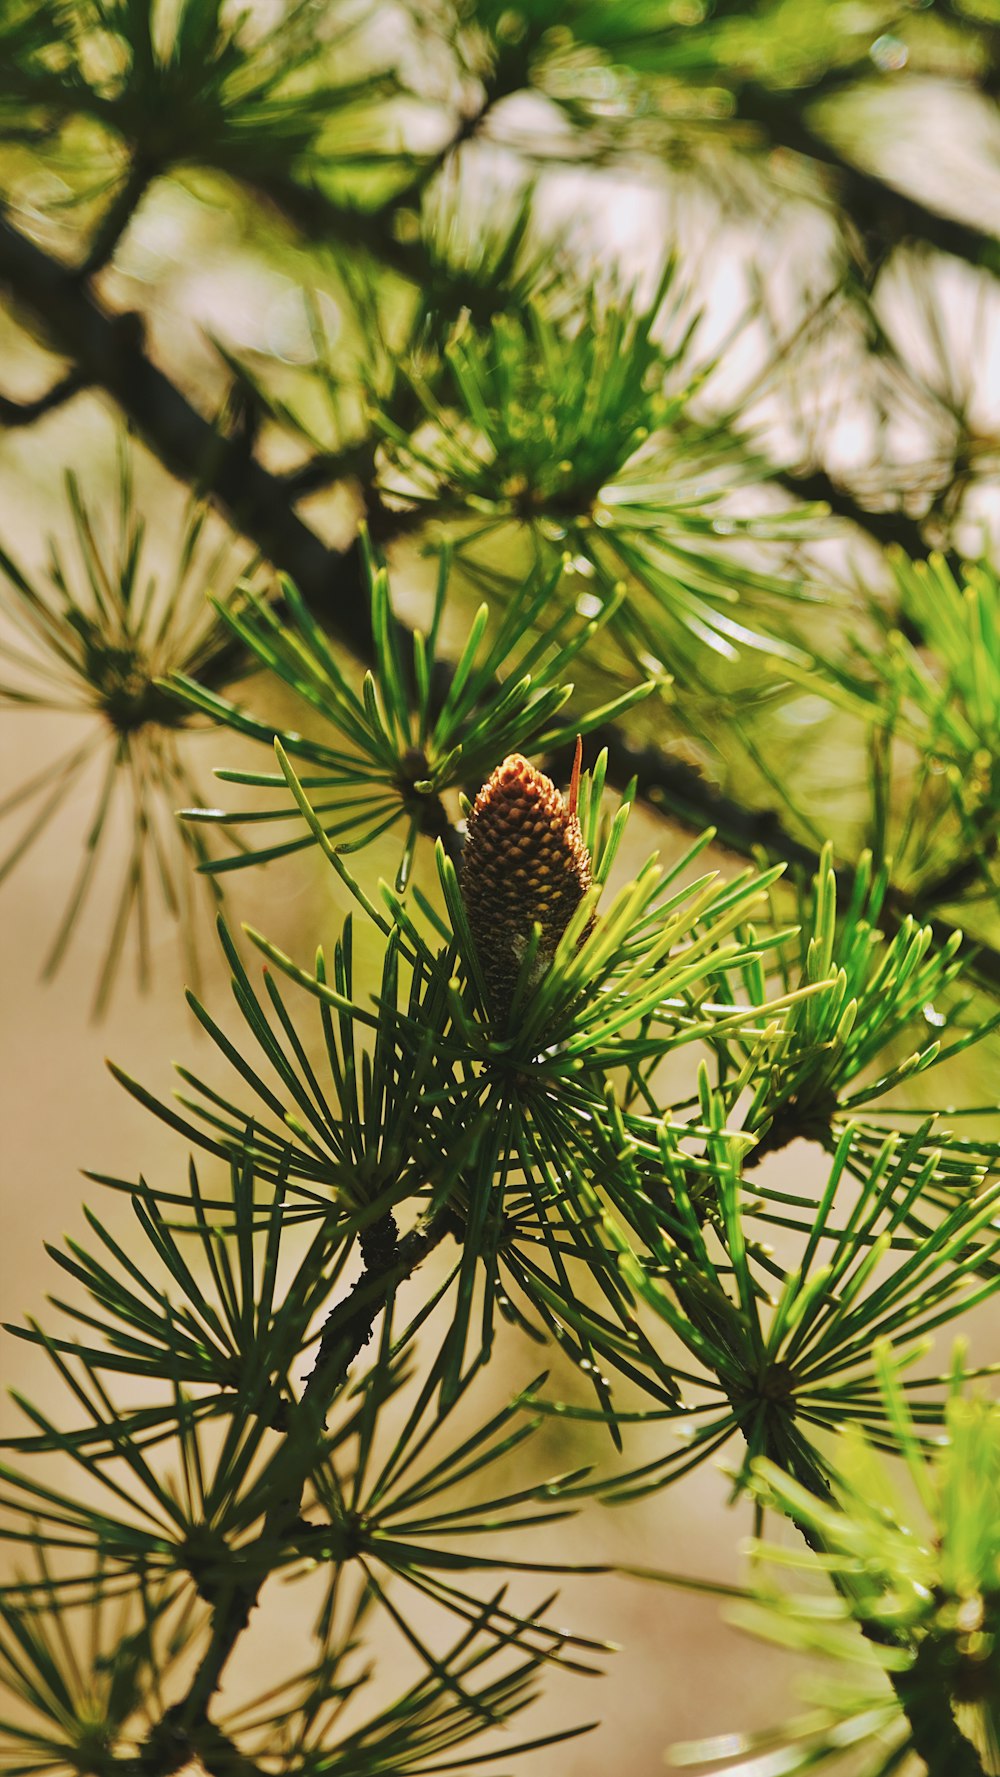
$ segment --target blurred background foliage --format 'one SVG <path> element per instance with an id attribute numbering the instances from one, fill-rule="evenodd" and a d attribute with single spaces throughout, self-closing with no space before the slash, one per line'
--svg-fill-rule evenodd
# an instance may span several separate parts
<path id="1" fill-rule="evenodd" d="M 263 742 L 278 734 L 331 838 L 370 851 L 357 866 L 445 904 L 431 854 L 508 745 L 529 746 L 562 782 L 578 728 L 616 786 L 639 797 L 622 866 L 660 845 L 671 862 L 710 824 L 719 867 L 788 866 L 757 929 L 771 945 L 766 969 L 740 955 L 715 997 L 791 993 L 839 967 L 836 989 L 797 1002 L 780 1039 L 757 1030 L 717 1040 L 717 1097 L 705 1100 L 673 1062 L 632 1060 L 634 1103 L 675 1101 L 759 1139 L 748 1222 L 774 1240 L 776 1276 L 815 1215 L 817 1163 L 861 1182 L 860 1202 L 892 1226 L 918 1175 L 941 1229 L 995 1158 L 998 833 L 1000 442 L 1000 9 L 988 0 L 765 0 L 376 4 L 368 0 L 7 0 L 0 13 L 0 476 L 0 702 L 14 766 L 0 794 L 0 879 L 21 915 L 3 918 L 14 971 L 11 1078 L 44 1051 L 84 1079 L 95 1042 L 76 1003 L 122 1018 L 118 1052 L 164 1071 L 176 1025 L 143 1051 L 175 990 L 174 929 L 188 983 L 226 977 L 204 914 L 219 897 L 298 958 L 339 922 L 351 898 Z M 344 1769 L 401 1769 L 466 1731 L 420 1689 L 403 1697 L 383 1751 L 347 1746 Z M 742 1769 L 792 1771 L 855 1756 L 819 1717 Z M 633 1758 L 649 1760 L 673 1734 L 716 1731 L 727 1690 L 721 1682 L 696 1721 L 662 1710 Z M 560 1443 L 588 1460 L 593 1391 L 566 1381 Z M 604 1769 L 607 1740 L 531 1753 L 537 1771 Z M 704 1378 L 705 1449 L 730 1437 L 735 1389 Z M 12 1099 L 33 1175 L 43 1165 L 48 1079 L 29 1115 Z M 914 1756 L 876 1684 L 872 1731 L 886 1734 L 885 1772 Z M 760 1726 L 760 1677 L 735 1651 L 727 1680 Z M 877 1442 L 893 1419 L 865 1370 L 863 1425 Z M 353 966 L 376 992 L 382 940 L 362 929 Z M 615 1187 L 626 1206 L 654 1163 L 641 1146 Z M 698 1201 L 698 1167 L 671 1154 L 677 1201 Z M 792 1324 L 811 1325 L 804 1270 L 783 1296 Z M 132 1008 L 122 966 L 133 961 L 157 1013 Z M 687 1464 L 654 1439 L 647 1458 L 659 1477 Z M 963 1112 L 944 1135 L 920 1120 L 949 1101 Z M 892 1163 L 881 1145 L 898 1123 L 918 1131 Z M 659 1538 L 679 1489 L 641 1521 Z M 208 1151 L 224 1174 L 233 1144 L 216 1129 Z M 280 1173 L 280 1153 L 259 1133 L 257 1160 Z M 27 998 L 33 968 L 65 984 Z M 757 1498 L 775 1501 L 779 1484 L 754 1468 Z M 31 1659 L 54 1661 L 41 1616 Z M 13 1260 L 11 1299 L 31 1308 Z M 678 1332 L 653 1288 L 646 1307 Z M 136 1629 L 134 1680 L 149 1650 Z M 740 1142 L 719 1171 L 736 1178 Z"/>

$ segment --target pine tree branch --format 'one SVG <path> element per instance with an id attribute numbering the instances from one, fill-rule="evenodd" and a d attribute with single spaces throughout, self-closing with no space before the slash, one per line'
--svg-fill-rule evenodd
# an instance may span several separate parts
<path id="1" fill-rule="evenodd" d="M 75 368 L 58 380 L 44 395 L 22 402 L 0 395 L 0 424 L 8 430 L 31 426 L 51 412 L 68 402 L 88 386 L 86 379 Z"/>
<path id="2" fill-rule="evenodd" d="M 988 1777 L 988 1773 L 974 1747 L 957 1726 L 951 1702 L 953 1671 L 942 1657 L 941 1644 L 930 1634 L 919 1643 L 913 1663 L 904 1671 L 888 1670 L 886 1674 L 908 1723 L 912 1746 L 925 1764 L 927 1777 Z M 857 1622 L 863 1636 L 875 1646 L 890 1647 L 906 1646 L 908 1642 L 886 1625 L 859 1617 Z M 815 1474 L 795 1477 L 830 1505 L 837 1505 L 827 1484 Z M 829 1553 L 821 1537 L 799 1524 L 798 1528 L 809 1549 L 821 1557 Z M 837 1588 L 851 1604 L 850 1585 L 834 1579 Z"/>
<path id="3" fill-rule="evenodd" d="M 864 504 L 826 471 L 820 468 L 800 472 L 783 468 L 773 469 L 771 476 L 773 482 L 804 502 L 824 502 L 834 516 L 849 522 L 868 535 L 881 547 L 898 546 L 911 558 L 924 556 L 927 548 L 924 538 L 921 520 L 912 518 L 897 507 L 874 509 Z"/>
<path id="4" fill-rule="evenodd" d="M 367 1231 L 361 1240 L 365 1269 L 347 1297 L 332 1309 L 322 1332 L 316 1362 L 306 1384 L 300 1404 L 306 1408 L 314 1399 L 327 1404 L 322 1409 L 324 1420 L 330 1402 L 345 1384 L 350 1366 L 370 1340 L 375 1321 L 399 1283 L 407 1279 L 428 1254 L 455 1225 L 450 1213 L 442 1209 L 399 1241 L 395 1219 L 389 1214 Z"/>
<path id="5" fill-rule="evenodd" d="M 608 780 L 620 789 L 636 777 L 638 794 L 697 834 L 714 826 L 720 846 L 754 862 L 762 853 L 774 861 L 781 861 L 812 878 L 820 868 L 819 852 L 790 832 L 774 808 L 753 808 L 732 798 L 706 780 L 697 767 L 654 746 L 636 747 L 614 724 L 591 731 L 587 744 L 608 751 Z M 917 905 L 890 884 L 883 911 L 886 930 L 893 931 L 908 914 L 931 927 L 935 943 L 943 947 L 960 927 L 927 911 L 936 898 L 936 885 L 931 885 Z M 975 937 L 968 939 L 967 973 L 991 992 L 1000 992 L 1000 950 Z M 545 766 L 551 775 L 568 777 L 572 753 L 567 747 L 551 757 Z M 854 881 L 854 866 L 842 862 L 834 869 L 839 891 L 849 893 Z M 964 869 L 960 878 L 952 871 L 941 883 L 966 880 Z"/>
<path id="6" fill-rule="evenodd" d="M 986 1777 L 986 1768 L 972 1744 L 959 1729 L 951 1709 L 949 1673 L 942 1657 L 942 1647 L 929 1634 L 921 1643 L 912 1666 L 904 1673 L 890 1674 L 894 1689 L 908 1719 L 914 1748 L 927 1767 L 928 1777 Z"/>
<path id="7" fill-rule="evenodd" d="M 42 334 L 75 368 L 57 387 L 62 399 L 84 385 L 100 387 L 113 397 L 138 433 L 170 472 L 186 483 L 197 482 L 235 528 L 253 540 L 269 560 L 287 572 L 336 637 L 364 660 L 373 657 L 360 548 L 356 541 L 341 554 L 326 546 L 297 515 L 283 479 L 266 471 L 242 441 L 227 439 L 189 403 L 144 352 L 140 320 L 132 314 L 110 315 L 73 272 L 29 240 L 0 215 L 0 280 Z M 697 830 L 715 824 L 722 844 L 750 858 L 760 849 L 812 874 L 818 866 L 818 853 L 788 832 L 775 810 L 746 808 L 707 784 L 693 767 L 650 746 L 637 752 L 615 727 L 593 736 L 597 746 L 608 745 L 610 780 L 620 785 L 638 772 L 640 792 Z M 969 970 L 992 990 L 1000 989 L 1000 952 L 980 942 Z M 955 928 L 943 920 L 931 919 L 936 938 L 944 942 Z"/>
<path id="8" fill-rule="evenodd" d="M 321 1337 L 318 1358 L 299 1399 L 286 1404 L 284 1432 L 287 1483 L 267 1511 L 258 1538 L 238 1554 L 247 1579 L 232 1578 L 206 1594 L 212 1607 L 211 1640 L 182 1701 L 172 1706 L 149 1735 L 143 1764 L 150 1777 L 166 1777 L 185 1761 L 176 1750 L 183 1744 L 190 1750 L 209 1723 L 207 1712 L 229 1658 L 247 1624 L 278 1553 L 296 1529 L 308 1476 L 323 1453 L 328 1413 L 347 1380 L 350 1366 L 370 1339 L 376 1318 L 386 1309 L 400 1284 L 407 1280 L 455 1225 L 451 1211 L 444 1207 L 435 1211 L 400 1241 L 393 1216 L 387 1215 L 366 1232 L 362 1245 L 364 1272 L 346 1298 L 331 1311 Z M 150 1762 L 156 1745 L 166 1748 L 167 1763 Z"/>
<path id="9" fill-rule="evenodd" d="M 128 227 L 146 192 L 158 172 L 157 164 L 135 152 L 129 163 L 126 173 L 93 234 L 85 257 L 77 272 L 78 278 L 87 279 L 97 274 L 111 259 L 120 240 Z"/>
<path id="10" fill-rule="evenodd" d="M 129 1761 L 120 1760 L 114 1768 L 123 1777 L 170 1777 L 192 1765 L 209 1773 L 214 1777 L 269 1777 L 263 1768 L 245 1755 L 234 1741 L 209 1722 L 201 1723 L 193 1739 L 168 1712 L 150 1732 L 137 1758 Z"/>
<path id="11" fill-rule="evenodd" d="M 40 249 L 0 214 L 0 281 L 33 328 L 61 355 L 70 359 L 81 382 L 110 394 L 137 433 L 170 472 L 187 485 L 198 485 L 236 530 L 254 542 L 268 560 L 288 573 L 313 607 L 335 617 L 338 635 L 358 653 L 369 654 L 371 643 L 361 550 L 356 540 L 342 553 L 327 547 L 299 517 L 280 479 L 266 470 L 241 438 L 228 439 L 197 411 L 145 352 L 141 318 L 131 313 L 110 314 L 73 271 Z"/>
<path id="12" fill-rule="evenodd" d="M 926 1765 L 927 1777 L 988 1777 L 975 1749 L 956 1724 L 951 1701 L 951 1681 L 940 1644 L 929 1634 L 918 1646 L 914 1661 L 905 1671 L 888 1670 L 886 1674 L 909 1725 L 912 1744 Z M 802 1451 L 799 1460 L 789 1460 L 787 1435 L 774 1437 L 767 1432 L 766 1412 L 773 1404 L 763 1391 L 753 1402 L 755 1430 L 763 1433 L 763 1454 L 805 1488 L 832 1507 L 837 1503 L 822 1469 Z M 682 1276 L 673 1282 L 677 1298 L 689 1320 L 705 1337 L 707 1348 L 727 1342 L 727 1332 L 713 1312 L 711 1295 L 686 1287 Z M 911 1650 L 911 1636 L 860 1616 L 856 1620 L 862 1634 L 875 1645 Z M 822 1557 L 829 1552 L 820 1536 L 801 1522 L 796 1527 L 809 1548 Z M 852 1586 L 834 1570 L 829 1577 L 850 1608 L 853 1601 Z M 746 1412 L 747 1403 L 727 1391 L 727 1398 L 736 1412 Z M 717 1381 L 725 1388 L 725 1377 L 720 1374 Z"/>

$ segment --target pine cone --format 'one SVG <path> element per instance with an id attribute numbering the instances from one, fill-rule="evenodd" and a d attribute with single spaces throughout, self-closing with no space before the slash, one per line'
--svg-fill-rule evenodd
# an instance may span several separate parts
<path id="1" fill-rule="evenodd" d="M 517 753 L 506 758 L 479 792 L 469 818 L 461 874 L 462 893 L 494 1013 L 502 1021 L 509 1012 L 516 982 L 534 923 L 541 925 L 541 943 L 532 969 L 531 986 L 540 980 L 551 964 L 560 937 L 591 881 L 591 864 L 575 812 L 579 752 L 568 806 L 553 783 Z"/>

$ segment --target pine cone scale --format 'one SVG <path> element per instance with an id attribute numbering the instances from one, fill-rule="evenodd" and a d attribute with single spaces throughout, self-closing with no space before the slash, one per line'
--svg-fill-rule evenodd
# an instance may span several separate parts
<path id="1" fill-rule="evenodd" d="M 508 1015 L 521 964 L 535 923 L 541 927 L 541 941 L 531 976 L 533 985 L 549 968 L 560 938 L 592 880 L 590 858 L 577 820 L 553 782 L 518 754 L 507 757 L 481 789 L 469 817 L 461 880 L 462 893 L 494 1013 L 501 1019 Z"/>

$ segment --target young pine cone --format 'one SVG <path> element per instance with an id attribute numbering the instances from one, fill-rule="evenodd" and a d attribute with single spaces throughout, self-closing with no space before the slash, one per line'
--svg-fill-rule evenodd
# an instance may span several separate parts
<path id="1" fill-rule="evenodd" d="M 462 893 L 494 1013 L 502 1021 L 509 1012 L 519 971 L 535 922 L 541 927 L 541 941 L 531 972 L 530 986 L 538 982 L 550 966 L 559 940 L 592 879 L 591 863 L 575 813 L 581 750 L 578 744 L 568 805 L 552 781 L 517 753 L 506 758 L 481 789 L 469 817 L 461 873 Z"/>

